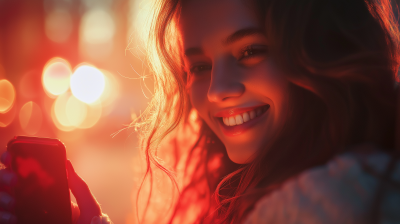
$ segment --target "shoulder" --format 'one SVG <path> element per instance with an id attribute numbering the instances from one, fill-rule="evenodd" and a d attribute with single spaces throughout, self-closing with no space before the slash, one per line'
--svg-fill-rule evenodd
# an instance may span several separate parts
<path id="1" fill-rule="evenodd" d="M 309 224 L 316 223 L 365 223 L 374 195 L 379 183 L 378 178 L 363 169 L 363 163 L 379 174 L 384 172 L 390 160 L 390 156 L 384 153 L 377 152 L 369 155 L 363 155 L 355 153 L 347 153 L 336 157 L 325 165 L 308 170 L 293 178 L 284 183 L 282 187 L 261 199 L 257 203 L 254 210 L 249 215 L 244 224 L 279 223 L 297 223 L 295 224 L 305 223 Z M 400 222 L 400 188 L 389 186 L 385 188 L 383 199 L 380 207 L 381 211 L 381 219 L 382 223 L 396 223 Z M 391 179 L 400 184 L 400 162 L 397 161 L 393 174 Z"/>

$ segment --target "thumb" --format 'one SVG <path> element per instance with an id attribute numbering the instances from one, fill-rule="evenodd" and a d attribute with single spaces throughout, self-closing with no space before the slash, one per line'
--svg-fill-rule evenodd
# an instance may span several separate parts
<path id="1" fill-rule="evenodd" d="M 86 224 L 90 223 L 93 217 L 97 216 L 101 216 L 101 209 L 99 204 L 94 197 L 91 192 L 88 186 L 82 178 L 78 176 L 73 167 L 70 161 L 71 160 L 67 160 L 66 166 L 68 175 L 68 182 L 72 193 L 75 197 L 80 211 L 80 216 L 78 220 L 78 223 Z"/>

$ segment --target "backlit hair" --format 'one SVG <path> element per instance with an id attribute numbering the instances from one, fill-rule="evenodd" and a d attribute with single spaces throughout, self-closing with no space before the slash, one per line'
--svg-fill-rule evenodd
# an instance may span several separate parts
<path id="1" fill-rule="evenodd" d="M 393 148 L 395 109 L 396 99 L 395 94 L 396 76 L 399 63 L 399 33 L 389 0 L 253 0 L 256 4 L 257 13 L 262 19 L 269 44 L 269 55 L 284 72 L 285 77 L 290 83 L 290 99 L 289 118 L 274 140 L 270 142 L 250 164 L 237 165 L 229 161 L 224 146 L 201 119 L 196 120 L 200 126 L 196 142 L 183 163 L 193 168 L 185 174 L 190 181 L 181 189 L 178 201 L 174 203 L 170 215 L 170 223 L 218 223 L 241 223 L 259 198 L 280 185 L 284 181 L 304 170 L 325 163 L 336 155 L 348 151 L 351 146 L 366 142 L 374 144 L 383 150 Z M 192 109 L 187 92 L 186 77 L 183 67 L 182 52 L 179 34 L 176 29 L 182 4 L 186 0 L 158 0 L 154 8 L 155 14 L 149 37 L 148 54 L 154 78 L 154 95 L 138 126 L 141 131 L 142 147 L 145 153 L 147 168 L 145 180 L 152 182 L 154 169 L 161 169 L 171 180 L 173 185 L 179 186 L 172 171 L 165 168 L 157 157 L 157 152 L 160 142 L 177 128 L 190 124 L 189 114 Z M 176 160 L 182 159 L 176 153 Z M 151 204 L 147 204 L 147 208 L 151 210 Z"/>

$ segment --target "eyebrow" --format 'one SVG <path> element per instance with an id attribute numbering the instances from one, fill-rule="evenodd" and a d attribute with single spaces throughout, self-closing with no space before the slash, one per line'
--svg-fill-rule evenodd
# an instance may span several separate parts
<path id="1" fill-rule="evenodd" d="M 194 48 L 189 48 L 186 50 L 185 51 L 185 56 L 189 57 L 188 56 L 203 54 L 203 50 L 202 49 L 197 47 L 192 47 Z"/>
<path id="2" fill-rule="evenodd" d="M 227 37 L 223 42 L 224 45 L 228 45 L 240 40 L 241 39 L 245 37 L 259 34 L 264 35 L 265 35 L 263 31 L 261 29 L 257 28 L 249 27 L 251 28 L 246 28 L 239 30 L 232 34 Z M 185 50 L 185 56 L 187 56 L 198 55 L 203 54 L 203 50 L 201 48 L 197 47 L 193 47 Z"/>
<path id="3" fill-rule="evenodd" d="M 228 45 L 240 40 L 241 39 L 248 36 L 257 35 L 265 35 L 262 29 L 257 28 L 249 27 L 251 28 L 246 28 L 239 30 L 227 37 L 225 41 L 223 41 L 223 44 Z"/>

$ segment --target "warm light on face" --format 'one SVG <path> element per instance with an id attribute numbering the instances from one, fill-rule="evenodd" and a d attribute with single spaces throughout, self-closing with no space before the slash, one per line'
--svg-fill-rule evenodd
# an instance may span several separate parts
<path id="1" fill-rule="evenodd" d="M 69 64 L 66 60 L 59 58 L 53 58 L 48 62 L 44 68 L 42 76 L 42 82 L 45 90 L 48 95 L 52 97 L 65 93 L 69 89 L 70 81 L 70 77 L 72 72 Z"/>
<path id="2" fill-rule="evenodd" d="M 250 163 L 261 150 L 269 150 L 269 147 L 283 128 L 288 116 L 289 83 L 285 78 L 284 72 L 268 54 L 269 41 L 263 31 L 263 25 L 260 21 L 255 10 L 250 2 L 239 0 L 221 0 L 217 1 L 190 1 L 182 7 L 177 30 L 182 38 L 182 57 L 189 76 L 189 86 L 188 91 L 192 105 L 196 109 L 198 114 L 218 137 L 225 146 L 229 157 L 234 163 L 243 164 Z"/>
<path id="3" fill-rule="evenodd" d="M 91 66 L 87 65 L 82 65 L 78 67 L 72 76 L 70 82 L 72 94 L 78 99 L 88 104 L 93 103 L 100 98 L 105 88 L 105 80 L 104 76 L 100 70 Z"/>
<path id="4" fill-rule="evenodd" d="M 40 129 L 41 128 L 43 116 L 42 115 L 42 111 L 39 106 L 35 103 L 31 101 L 29 101 L 23 105 L 19 113 L 19 118 L 20 124 L 22 128 L 27 134 L 32 135 L 36 134 Z"/>
<path id="5" fill-rule="evenodd" d="M 15 90 L 13 85 L 12 84 L 12 83 L 5 79 L 1 79 L 3 80 L 0 80 L 0 113 L 7 113 L 12 107 L 14 103 L 15 99 Z"/>
<path id="6" fill-rule="evenodd" d="M 94 9 L 85 13 L 82 19 L 81 28 L 81 37 L 84 42 L 92 44 L 101 44 L 106 43 L 111 41 L 114 35 L 115 31 L 115 25 L 112 17 L 108 12 L 101 9 Z"/>

